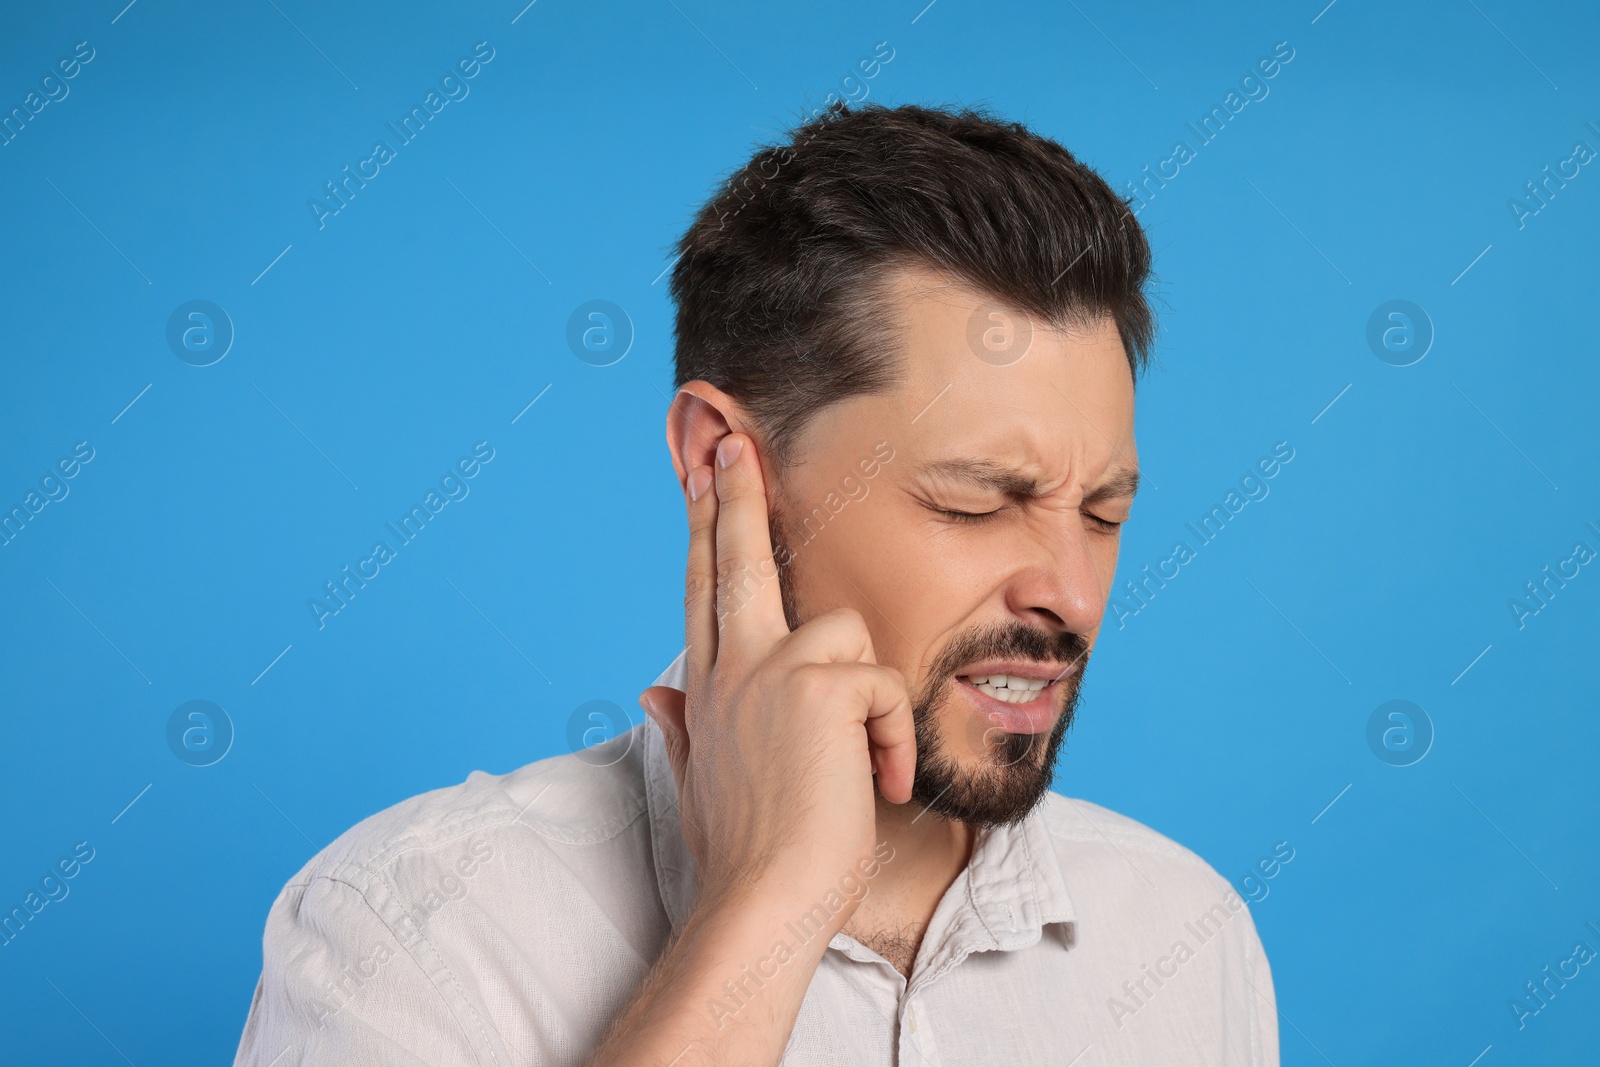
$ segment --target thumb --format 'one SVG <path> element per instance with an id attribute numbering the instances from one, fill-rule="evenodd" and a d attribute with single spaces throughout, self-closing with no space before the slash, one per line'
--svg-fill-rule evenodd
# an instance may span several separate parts
<path id="1" fill-rule="evenodd" d="M 685 722 L 685 693 L 668 686 L 651 686 L 641 693 L 639 699 L 640 705 L 662 730 L 673 771 L 681 790 L 688 755 L 688 734 Z"/>

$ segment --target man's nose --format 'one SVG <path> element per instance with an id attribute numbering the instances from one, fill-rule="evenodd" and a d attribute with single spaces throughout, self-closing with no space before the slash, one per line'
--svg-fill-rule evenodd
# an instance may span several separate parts
<path id="1" fill-rule="evenodd" d="M 1013 576 L 1007 588 L 1007 607 L 1021 620 L 1047 629 L 1086 634 L 1099 626 L 1105 608 L 1107 591 L 1088 548 L 1086 533 L 1074 531 L 1051 539 L 1048 543 L 1036 546 L 1027 562 Z"/>

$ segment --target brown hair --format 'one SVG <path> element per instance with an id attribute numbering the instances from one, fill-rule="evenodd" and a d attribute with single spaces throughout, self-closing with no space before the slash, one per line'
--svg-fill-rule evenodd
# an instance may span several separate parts
<path id="1" fill-rule="evenodd" d="M 793 130 L 786 142 L 762 148 L 705 203 L 680 241 L 669 288 L 676 303 L 675 385 L 702 378 L 741 401 L 766 437 L 771 461 L 784 467 L 807 420 L 828 403 L 890 387 L 897 378 L 896 347 L 884 328 L 884 282 L 896 266 L 913 264 L 942 270 L 1006 304 L 1059 328 L 1107 315 L 1115 321 L 1135 380 L 1148 362 L 1155 321 L 1142 290 L 1150 274 L 1150 246 L 1124 200 L 1060 144 L 979 110 L 837 105 Z"/>

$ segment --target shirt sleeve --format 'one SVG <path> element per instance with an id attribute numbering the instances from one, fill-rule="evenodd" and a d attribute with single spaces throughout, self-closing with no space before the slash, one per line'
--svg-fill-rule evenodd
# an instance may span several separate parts
<path id="1" fill-rule="evenodd" d="M 263 964 L 235 1061 L 235 1067 L 390 1067 L 401 1064 L 434 1067 L 474 1067 L 499 1061 L 492 1053 L 484 1057 L 428 970 L 383 921 L 356 888 L 345 882 L 321 876 L 284 887 L 269 913 L 263 941 Z"/>

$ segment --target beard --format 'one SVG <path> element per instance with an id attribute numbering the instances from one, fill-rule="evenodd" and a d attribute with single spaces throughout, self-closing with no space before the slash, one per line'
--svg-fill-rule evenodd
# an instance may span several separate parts
<path id="1" fill-rule="evenodd" d="M 1052 784 L 1056 762 L 1077 709 L 1090 644 L 1085 636 L 1077 633 L 1051 633 L 1014 621 L 966 630 L 949 640 L 935 659 L 922 684 L 911 693 L 916 749 L 912 801 L 935 815 L 976 829 L 1018 823 L 1034 810 Z M 992 658 L 1076 665 L 1059 683 L 1060 715 L 1051 730 L 1043 734 L 1011 733 L 960 712 L 969 748 L 978 753 L 973 765 L 954 755 L 940 728 L 940 711 L 947 705 L 962 698 L 955 693 L 957 671 L 969 663 Z M 775 502 L 769 505 L 769 529 L 785 618 L 791 632 L 805 621 L 794 587 L 793 568 L 796 556 L 785 534 L 786 525 Z"/>
<path id="2" fill-rule="evenodd" d="M 964 631 L 948 641 L 912 698 L 917 757 L 912 799 L 936 815 L 977 828 L 1020 822 L 1036 807 L 1053 782 L 1055 765 L 1078 706 L 1088 643 L 1084 635 L 1073 633 L 1050 634 L 1016 621 Z M 1059 718 L 1046 734 L 1013 733 L 971 717 L 964 709 L 960 713 L 969 747 L 979 752 L 973 767 L 954 755 L 939 728 L 940 709 L 959 700 L 955 673 L 966 664 L 989 658 L 1073 663 L 1076 667 L 1059 681 Z"/>

